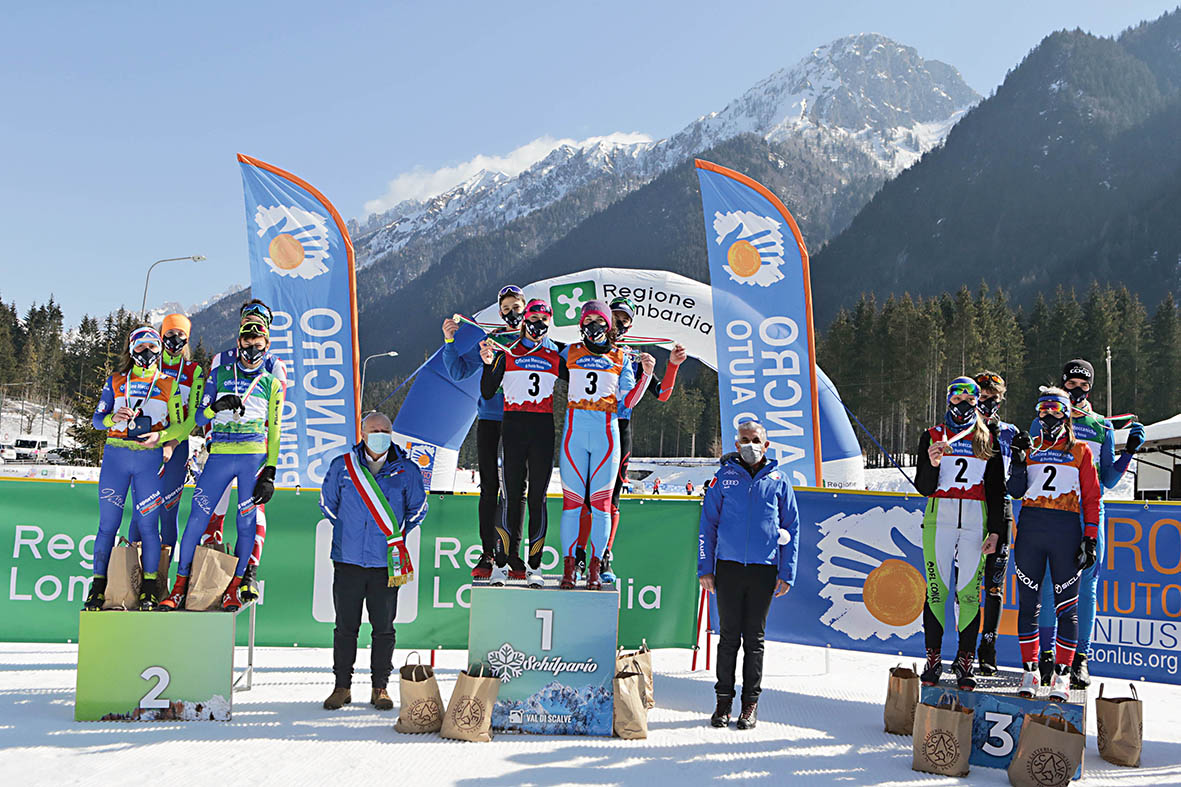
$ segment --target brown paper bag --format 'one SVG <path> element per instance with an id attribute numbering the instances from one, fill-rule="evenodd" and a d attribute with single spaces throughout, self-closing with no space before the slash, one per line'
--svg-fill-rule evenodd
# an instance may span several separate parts
<path id="1" fill-rule="evenodd" d="M 1133 696 L 1121 698 L 1103 698 L 1104 685 L 1102 683 L 1095 702 L 1098 733 L 1097 740 L 1098 749 L 1101 757 L 1111 763 L 1124 766 L 1139 767 L 1142 744 L 1142 725 L 1143 709 L 1134 684 L 1129 684 Z"/>
<path id="2" fill-rule="evenodd" d="M 238 561 L 237 557 L 211 546 L 198 546 L 195 551 L 187 591 L 185 609 L 191 611 L 220 610 L 222 596 L 235 574 Z"/>
<path id="3" fill-rule="evenodd" d="M 1085 735 L 1063 716 L 1060 706 L 1050 702 L 1043 714 L 1025 714 L 1020 735 L 1014 755 L 1008 767 L 1009 782 L 1016 787 L 1067 787 L 1081 762 L 1085 745 Z"/>
<path id="4" fill-rule="evenodd" d="M 613 725 L 613 735 L 625 739 L 645 739 L 648 735 L 647 707 L 644 702 L 644 677 L 641 673 L 633 671 L 621 671 L 616 674 L 614 680 Z"/>
<path id="5" fill-rule="evenodd" d="M 459 674 L 441 724 L 441 735 L 445 738 L 468 741 L 488 742 L 492 740 L 491 725 L 492 710 L 499 692 L 500 682 L 484 664 L 478 664 Z"/>
<path id="6" fill-rule="evenodd" d="M 912 664 L 911 669 L 900 665 L 889 670 L 888 691 L 884 711 L 884 728 L 887 733 L 909 735 L 913 734 L 916 707 L 919 701 L 920 691 L 920 681 L 917 671 L 917 665 Z"/>
<path id="7" fill-rule="evenodd" d="M 107 584 L 103 609 L 108 610 L 115 609 L 134 610 L 139 608 L 139 594 L 142 582 L 142 573 L 139 550 L 136 546 L 129 544 L 125 538 L 120 537 L 117 545 L 113 547 L 107 569 Z"/>
<path id="8" fill-rule="evenodd" d="M 169 577 L 169 573 L 171 565 L 172 547 L 162 544 L 160 561 L 157 571 L 157 594 L 159 599 L 165 598 L 168 594 L 170 590 Z"/>
<path id="9" fill-rule="evenodd" d="M 399 716 L 394 726 L 396 731 L 404 733 L 423 733 L 440 731 L 443 719 L 443 704 L 438 684 L 432 667 L 421 664 L 421 657 L 416 650 L 407 655 L 406 663 L 400 669 L 399 691 L 400 695 Z M 410 664 L 410 655 L 418 657 L 418 663 Z"/>
<path id="10" fill-rule="evenodd" d="M 655 707 L 653 672 L 651 657 L 651 651 L 646 643 L 646 639 L 642 639 L 642 644 L 640 649 L 631 653 L 619 652 L 616 661 L 616 672 L 636 672 L 641 673 L 643 697 L 645 708 L 649 710 Z"/>
<path id="11" fill-rule="evenodd" d="M 972 740 L 973 710 L 964 708 L 952 692 L 944 692 L 936 706 L 920 702 L 916 707 L 913 728 L 913 770 L 951 776 L 964 776 L 968 774 Z"/>

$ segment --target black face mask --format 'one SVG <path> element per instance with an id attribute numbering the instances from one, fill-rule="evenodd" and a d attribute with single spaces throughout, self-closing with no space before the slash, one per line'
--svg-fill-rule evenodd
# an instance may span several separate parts
<path id="1" fill-rule="evenodd" d="M 1080 387 L 1066 389 L 1072 403 L 1072 404 L 1079 405 L 1089 397 L 1089 392 Z"/>
<path id="2" fill-rule="evenodd" d="M 140 350 L 134 351 L 130 353 L 133 363 L 140 368 L 146 368 L 150 367 L 156 363 L 159 357 L 159 351 L 146 348 Z"/>
<path id="3" fill-rule="evenodd" d="M 515 310 L 511 310 L 501 316 L 503 320 L 510 328 L 518 328 L 523 320 L 523 313 Z"/>
<path id="4" fill-rule="evenodd" d="M 248 346 L 240 349 L 240 356 L 244 363 L 252 366 L 262 360 L 267 351 L 265 347 Z"/>
<path id="5" fill-rule="evenodd" d="M 951 421 L 958 426 L 966 426 L 972 421 L 975 414 L 976 406 L 967 400 L 964 400 L 958 403 L 949 405 L 948 414 Z"/>
<path id="6" fill-rule="evenodd" d="M 614 325 L 617 336 L 622 336 L 626 334 L 630 329 L 631 325 L 626 325 L 619 321 L 615 321 Z"/>
<path id="7" fill-rule="evenodd" d="M 525 328 L 529 337 L 534 340 L 539 340 L 545 336 L 549 328 L 548 323 L 542 320 L 525 321 Z"/>
<path id="8" fill-rule="evenodd" d="M 605 326 L 601 323 L 597 321 L 590 321 L 582 325 L 580 329 L 584 342 L 592 349 L 607 347 L 607 331 Z"/>
<path id="9" fill-rule="evenodd" d="M 1042 444 L 1051 445 L 1059 440 L 1063 433 L 1066 422 L 1066 418 L 1058 418 L 1054 416 L 1046 414 L 1038 417 L 1042 440 Z"/>
<path id="10" fill-rule="evenodd" d="M 165 350 L 169 355 L 174 357 L 178 356 L 183 349 L 187 344 L 187 337 L 177 336 L 165 336 L 162 340 L 163 346 Z"/>
<path id="11" fill-rule="evenodd" d="M 999 410 L 1001 402 L 1000 398 L 991 398 L 987 399 L 980 399 L 978 405 L 978 410 L 986 419 L 990 419 L 996 415 Z"/>

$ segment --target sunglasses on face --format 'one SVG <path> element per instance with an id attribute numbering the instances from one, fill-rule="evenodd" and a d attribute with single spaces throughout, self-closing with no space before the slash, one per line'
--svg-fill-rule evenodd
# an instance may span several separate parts
<path id="1" fill-rule="evenodd" d="M 1038 415 L 1047 414 L 1058 416 L 1065 416 L 1067 413 L 1067 407 L 1059 401 L 1047 401 L 1045 402 L 1040 402 L 1037 407 L 1037 411 Z"/>

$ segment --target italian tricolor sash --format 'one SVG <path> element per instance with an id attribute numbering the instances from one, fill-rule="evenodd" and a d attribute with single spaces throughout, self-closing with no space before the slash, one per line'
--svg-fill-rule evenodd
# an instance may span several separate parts
<path id="1" fill-rule="evenodd" d="M 405 544 L 401 528 L 388 502 L 367 467 L 357 459 L 356 454 L 350 451 L 345 454 L 345 462 L 351 482 L 381 530 L 387 536 L 389 587 L 398 587 L 413 580 L 413 568 L 409 552 Z"/>

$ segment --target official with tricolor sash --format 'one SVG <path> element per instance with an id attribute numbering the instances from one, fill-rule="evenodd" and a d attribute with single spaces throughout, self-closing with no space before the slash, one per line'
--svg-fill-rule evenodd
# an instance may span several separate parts
<path id="1" fill-rule="evenodd" d="M 333 525 L 331 556 L 334 565 L 333 596 L 336 620 L 333 651 L 334 690 L 324 703 L 325 709 L 337 709 L 351 702 L 351 684 L 363 603 L 367 607 L 372 631 L 371 662 L 372 693 L 371 704 L 382 710 L 392 709 L 392 701 L 387 690 L 395 641 L 393 622 L 396 614 L 398 587 L 412 580 L 414 570 L 404 537 L 422 522 L 429 508 L 420 468 L 392 441 L 392 424 L 386 416 L 374 411 L 364 418 L 361 428 L 362 441 L 332 461 L 322 484 L 320 506 Z"/>

